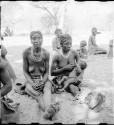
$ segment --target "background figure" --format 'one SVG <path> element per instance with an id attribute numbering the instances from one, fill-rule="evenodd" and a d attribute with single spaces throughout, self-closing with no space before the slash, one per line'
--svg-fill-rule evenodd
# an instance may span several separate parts
<path id="1" fill-rule="evenodd" d="M 113 44 L 114 40 L 110 40 L 109 44 L 109 48 L 108 57 L 113 57 Z"/>
<path id="2" fill-rule="evenodd" d="M 79 53 L 80 58 L 86 59 L 88 56 L 87 47 L 86 49 L 87 45 L 87 42 L 84 40 L 80 42 L 80 46 Z"/>
<path id="3" fill-rule="evenodd" d="M 96 35 L 101 33 L 99 32 L 97 32 L 97 28 L 95 27 L 93 27 L 91 33 L 92 33 L 89 39 L 88 44 L 88 50 L 90 55 L 93 54 L 93 55 L 100 54 L 107 54 L 107 51 L 99 47 L 96 43 Z"/>
<path id="4" fill-rule="evenodd" d="M 54 39 L 52 43 L 52 46 L 53 50 L 58 52 L 59 51 L 61 47 L 60 42 L 59 40 L 61 35 L 62 35 L 62 30 L 60 29 L 56 29 L 55 32 L 56 37 Z"/>

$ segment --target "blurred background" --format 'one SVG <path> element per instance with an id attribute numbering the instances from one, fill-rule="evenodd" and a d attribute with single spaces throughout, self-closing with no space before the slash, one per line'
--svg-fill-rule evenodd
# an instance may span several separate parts
<path id="1" fill-rule="evenodd" d="M 84 2 L 79 2 L 72 0 L 68 0 L 66 1 L 57 2 L 53 1 L 40 1 L 36 2 L 30 1 L 3 1 L 0 3 L 1 7 L 1 33 L 5 35 L 3 36 L 7 36 L 7 38 L 5 37 L 6 43 L 4 42 L 7 46 L 24 44 L 28 45 L 30 43 L 29 34 L 32 30 L 39 30 L 43 33 L 44 37 L 44 42 L 43 44 L 47 46 L 52 44 L 52 39 L 54 36 L 54 32 L 56 28 L 60 28 L 62 29 L 64 33 L 68 33 L 72 35 L 73 39 L 73 44 L 79 44 L 81 40 L 87 40 L 87 42 L 90 35 L 92 27 L 96 27 L 101 33 L 101 34 L 97 36 L 98 42 L 98 44 L 108 44 L 110 39 L 114 39 L 114 2 L 108 1 L 110 2 L 96 2 L 98 1 L 92 2 L 94 1 L 88 2 L 90 1 Z M 13 39 L 11 37 L 12 35 Z"/>

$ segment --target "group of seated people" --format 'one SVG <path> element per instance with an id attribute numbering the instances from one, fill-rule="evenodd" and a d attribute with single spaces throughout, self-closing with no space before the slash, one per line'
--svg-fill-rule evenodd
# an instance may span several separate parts
<path id="1" fill-rule="evenodd" d="M 80 50 L 78 51 L 72 49 L 72 37 L 68 34 L 62 34 L 61 30 L 57 29 L 55 33 L 58 35 L 53 44 L 56 52 L 53 57 L 52 59 L 51 66 L 49 65 L 50 59 L 50 54 L 47 50 L 42 47 L 43 37 L 42 33 L 39 31 L 33 31 L 30 33 L 31 47 L 27 48 L 23 53 L 23 69 L 24 75 L 26 79 L 25 84 L 21 87 L 25 88 L 23 89 L 24 93 L 29 95 L 35 99 L 36 99 L 39 104 L 39 108 L 43 111 L 46 112 L 44 116 L 44 118 L 48 118 L 47 119 L 51 118 L 51 115 L 49 115 L 49 109 L 52 109 L 53 106 L 54 111 L 56 110 L 58 104 L 55 104 L 55 103 L 52 98 L 52 94 L 55 93 L 60 93 L 65 91 L 69 93 L 71 93 L 71 95 L 75 97 L 76 96 L 78 91 L 80 91 L 80 86 L 79 86 L 83 79 L 84 70 L 88 67 L 86 61 L 85 61 L 80 58 L 87 58 L 88 53 L 85 47 L 87 45 L 85 41 L 81 41 L 80 46 Z M 12 89 L 12 83 L 16 80 L 16 76 L 10 64 L 6 58 L 6 57 L 2 55 L 4 49 L 2 45 L 1 44 L 0 53 L 1 51 L 0 62 L 0 79 L 1 85 L 2 85 L 0 90 L 1 92 L 1 101 Z M 95 43 L 93 36 L 92 39 Z M 2 112 L 1 115 L 5 115 Z M 59 47 L 57 47 L 58 45 L 59 43 Z"/>

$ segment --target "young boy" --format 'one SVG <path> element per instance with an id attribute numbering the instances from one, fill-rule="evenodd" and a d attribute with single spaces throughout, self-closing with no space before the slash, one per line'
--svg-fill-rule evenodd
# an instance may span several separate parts
<path id="1" fill-rule="evenodd" d="M 87 48 L 86 50 L 87 42 L 84 40 L 80 42 L 80 47 L 79 54 L 80 58 L 85 59 L 87 59 L 88 55 Z"/>

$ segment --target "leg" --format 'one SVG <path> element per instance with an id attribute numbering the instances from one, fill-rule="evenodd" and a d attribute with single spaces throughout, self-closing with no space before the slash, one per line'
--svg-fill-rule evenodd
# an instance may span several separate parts
<path id="1" fill-rule="evenodd" d="M 44 89 L 43 102 L 44 100 L 45 109 L 46 109 L 50 106 L 51 102 L 51 82 L 48 80 L 45 84 Z"/>
<path id="2" fill-rule="evenodd" d="M 69 84 L 77 82 L 77 79 L 75 78 L 71 78 L 67 79 L 64 83 L 64 85 L 63 89 L 68 89 L 66 88 L 70 85 Z"/>
<path id="3" fill-rule="evenodd" d="M 78 87 L 72 84 L 70 85 L 69 86 L 70 92 L 71 92 L 73 96 L 77 96 L 76 95 L 79 90 Z"/>

